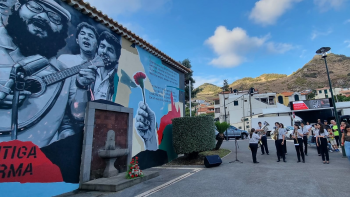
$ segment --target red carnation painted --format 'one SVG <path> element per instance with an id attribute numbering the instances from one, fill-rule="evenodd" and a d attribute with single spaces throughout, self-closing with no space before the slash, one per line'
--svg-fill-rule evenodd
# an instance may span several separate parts
<path id="1" fill-rule="evenodd" d="M 142 80 L 142 83 L 145 78 L 146 80 L 146 75 L 142 72 L 137 72 L 134 76 L 135 83 L 138 85 L 141 85 L 140 80 Z"/>

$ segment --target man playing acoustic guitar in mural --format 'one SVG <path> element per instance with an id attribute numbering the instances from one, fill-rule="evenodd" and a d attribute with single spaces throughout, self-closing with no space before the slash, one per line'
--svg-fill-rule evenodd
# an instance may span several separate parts
<path id="1" fill-rule="evenodd" d="M 18 126 L 19 128 L 18 139 L 22 141 L 31 141 L 40 147 L 46 146 L 58 139 L 57 132 L 66 109 L 65 107 L 69 99 L 73 104 L 76 99 L 81 101 L 85 98 L 76 98 L 77 96 L 87 94 L 86 90 L 79 87 L 88 87 L 95 79 L 96 67 L 104 66 L 103 61 L 99 57 L 94 61 L 83 68 L 78 66 L 75 71 L 61 72 L 67 67 L 58 62 L 55 56 L 59 50 L 66 45 L 65 40 L 68 36 L 68 23 L 71 17 L 70 13 L 53 0 L 19 0 L 12 9 L 12 15 L 9 16 L 8 23 L 0 33 L 2 42 L 0 49 L 0 74 L 1 94 L 6 96 L 0 100 L 0 118 L 1 122 L 0 131 L 0 141 L 10 141 L 11 122 L 12 92 L 13 84 L 8 83 L 11 71 L 14 65 L 19 62 L 24 66 L 31 66 L 35 71 L 33 76 L 26 76 L 35 81 L 34 85 L 27 80 L 25 91 L 22 92 L 18 105 Z M 80 73 L 73 82 L 71 76 Z M 70 91 L 75 89 L 75 93 Z"/>

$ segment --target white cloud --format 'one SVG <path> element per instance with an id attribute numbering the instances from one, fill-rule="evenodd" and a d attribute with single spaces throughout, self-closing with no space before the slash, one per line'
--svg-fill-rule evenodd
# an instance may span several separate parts
<path id="1" fill-rule="evenodd" d="M 260 37 L 250 37 L 244 29 L 237 27 L 231 30 L 225 29 L 227 28 L 223 26 L 218 26 L 213 35 L 205 41 L 205 44 L 209 45 L 214 51 L 218 56 L 218 57 L 211 60 L 209 64 L 219 67 L 225 67 L 223 68 L 233 67 L 237 66 L 248 59 L 246 57 L 249 53 L 264 47 L 270 52 L 275 53 L 284 53 L 294 48 L 294 46 L 290 44 L 283 43 L 265 42 L 270 38 L 270 34 Z"/>
<path id="2" fill-rule="evenodd" d="M 322 32 L 315 30 L 311 33 L 311 40 L 313 40 L 318 37 L 321 36 L 326 36 L 332 33 L 333 32 L 330 28 L 328 31 Z"/>
<path id="3" fill-rule="evenodd" d="M 300 56 L 298 57 L 303 58 L 304 58 L 306 54 L 307 50 L 302 50 L 302 52 Z"/>
<path id="4" fill-rule="evenodd" d="M 249 16 L 250 19 L 259 24 L 266 25 L 271 25 L 275 23 L 280 16 L 281 16 L 296 3 L 297 3 L 303 0 L 258 0 L 260 1 L 256 2 L 254 7 L 251 12 Z"/>
<path id="5" fill-rule="evenodd" d="M 86 0 L 84 1 L 88 2 L 97 9 L 110 16 L 115 16 L 125 14 L 129 14 L 134 13 L 140 11 L 146 11 L 150 12 L 161 9 L 162 8 L 170 8 L 169 4 L 171 3 L 171 0 L 152 0 L 152 4 L 149 1 L 139 0 L 90 0 Z"/>
<path id="6" fill-rule="evenodd" d="M 219 57 L 212 60 L 209 64 L 215 65 L 219 67 L 233 67 L 238 65 L 242 63 L 245 59 L 244 55 L 248 52 L 258 48 L 264 44 L 267 39 L 268 39 L 269 35 L 260 38 L 256 37 L 249 37 L 246 32 L 246 31 L 241 28 L 237 27 L 232 30 L 232 31 L 227 29 L 223 26 L 219 26 L 215 31 L 214 35 L 207 39 L 205 43 L 212 47 L 214 51 Z"/>
<path id="7" fill-rule="evenodd" d="M 350 40 L 345 40 L 344 43 L 347 44 L 347 47 L 350 48 Z"/>
<path id="8" fill-rule="evenodd" d="M 342 7 L 347 0 L 314 0 L 314 3 L 318 8 L 321 12 L 325 12 L 333 8 L 334 9 L 338 9 Z"/>
<path id="9" fill-rule="evenodd" d="M 269 42 L 265 45 L 267 45 L 268 52 L 269 51 L 273 53 L 277 53 L 282 54 L 288 51 L 293 49 L 294 47 L 293 45 L 285 43 L 279 43 Z"/>

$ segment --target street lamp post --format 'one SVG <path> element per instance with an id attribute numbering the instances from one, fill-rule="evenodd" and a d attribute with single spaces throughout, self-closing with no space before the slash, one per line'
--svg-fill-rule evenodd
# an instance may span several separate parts
<path id="1" fill-rule="evenodd" d="M 323 59 L 324 59 L 326 68 L 327 75 L 330 88 L 331 95 L 332 99 L 332 103 L 334 108 L 334 112 L 337 125 L 338 131 L 340 135 L 340 140 L 342 136 L 340 129 L 340 123 L 336 106 L 334 97 L 333 92 L 331 81 L 329 74 L 327 63 L 326 56 L 327 58 L 327 52 L 332 48 L 328 47 L 322 47 L 316 51 L 317 54 L 321 54 Z M 344 148 L 342 151 L 344 156 L 345 153 Z"/>

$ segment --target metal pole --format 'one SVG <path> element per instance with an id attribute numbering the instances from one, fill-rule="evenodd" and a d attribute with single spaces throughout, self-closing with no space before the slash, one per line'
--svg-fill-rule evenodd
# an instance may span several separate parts
<path id="1" fill-rule="evenodd" d="M 339 138 L 341 139 L 342 138 L 342 134 L 340 128 L 340 124 L 337 110 L 334 98 L 332 86 L 331 81 L 329 74 L 328 67 L 326 59 L 327 56 L 325 55 L 321 56 L 324 58 L 326 68 L 328 79 L 329 84 L 331 93 L 332 101 L 334 109 L 334 112 L 336 120 L 338 130 L 339 134 Z M 342 149 L 343 157 L 345 156 L 345 152 L 343 147 Z"/>
<path id="2" fill-rule="evenodd" d="M 251 97 L 252 92 L 250 90 L 249 93 L 250 91 L 249 96 L 250 110 L 250 117 L 252 120 L 252 110 Z"/>
<path id="3" fill-rule="evenodd" d="M 224 118 L 225 122 L 227 122 L 226 119 L 226 113 L 225 100 L 225 90 L 223 90 L 224 104 L 224 116 L 225 114 Z M 227 128 L 226 130 L 226 139 L 228 142 Z"/>
<path id="4" fill-rule="evenodd" d="M 192 115 L 191 102 L 191 80 L 189 80 L 189 100 L 190 114 L 190 118 Z"/>
<path id="5" fill-rule="evenodd" d="M 244 94 L 243 96 L 243 130 L 245 130 L 245 117 L 244 104 Z"/>

